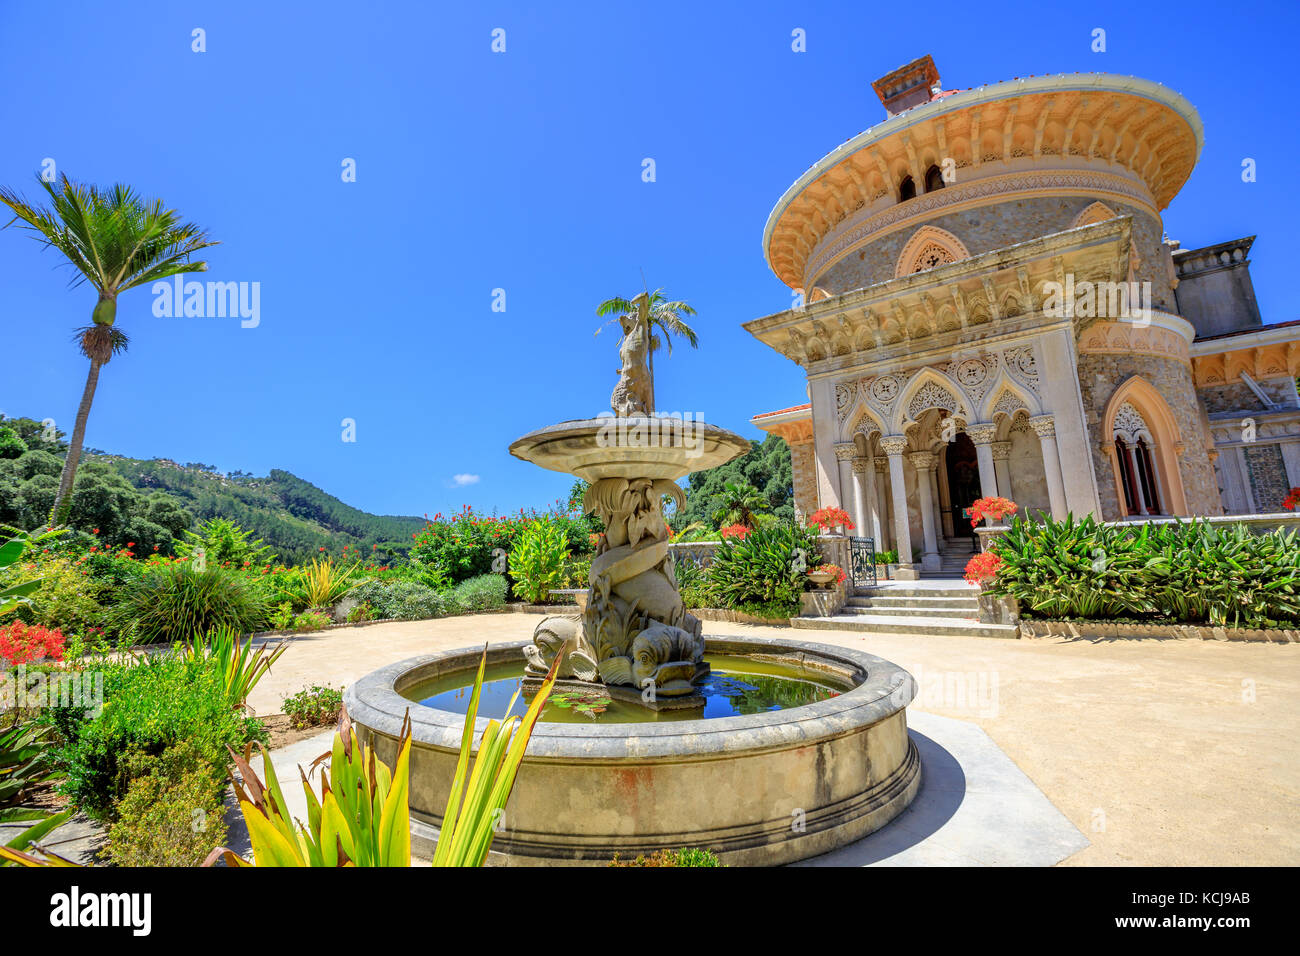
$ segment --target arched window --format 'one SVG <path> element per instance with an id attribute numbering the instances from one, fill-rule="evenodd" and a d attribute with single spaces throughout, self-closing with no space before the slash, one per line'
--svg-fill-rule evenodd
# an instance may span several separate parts
<path id="1" fill-rule="evenodd" d="M 1116 413 L 1114 423 L 1114 445 L 1126 508 L 1130 515 L 1159 515 L 1165 513 L 1161 500 L 1162 496 L 1152 455 L 1153 442 L 1150 430 L 1141 415 L 1132 404 L 1125 402 Z"/>
<path id="2" fill-rule="evenodd" d="M 929 193 L 938 189 L 944 188 L 945 184 L 941 170 L 937 165 L 931 165 L 925 175 L 925 192 Z"/>
<path id="3" fill-rule="evenodd" d="M 901 182 L 899 188 L 899 201 L 901 202 L 909 200 L 917 196 L 915 183 L 909 174 Z"/>

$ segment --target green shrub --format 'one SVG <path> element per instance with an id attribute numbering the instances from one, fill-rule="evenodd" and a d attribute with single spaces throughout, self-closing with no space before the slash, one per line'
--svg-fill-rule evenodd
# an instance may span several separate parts
<path id="1" fill-rule="evenodd" d="M 752 530 L 744 539 L 728 538 L 719 546 L 706 573 L 709 591 L 723 607 L 738 608 L 744 605 L 779 605 L 783 607 L 797 607 L 806 582 L 806 569 L 821 562 L 814 535 L 807 530 L 790 524 L 777 524 Z"/>
<path id="2" fill-rule="evenodd" d="M 342 690 L 318 685 L 314 685 L 284 699 L 282 706 L 284 714 L 289 717 L 291 726 L 297 729 L 335 723 L 342 709 Z"/>
<path id="3" fill-rule="evenodd" d="M 0 459 L 16 459 L 28 452 L 28 447 L 15 430 L 7 426 L 0 426 Z"/>
<path id="4" fill-rule="evenodd" d="M 224 778 L 190 742 L 183 741 L 155 758 L 136 760 L 133 766 L 134 773 L 124 796 L 116 808 L 116 820 L 109 829 L 108 856 L 118 866 L 199 866 L 213 848 L 224 844 L 227 834 L 223 813 Z"/>
<path id="5" fill-rule="evenodd" d="M 509 555 L 508 568 L 516 596 L 531 603 L 545 603 L 550 591 L 563 586 L 565 562 L 568 556 L 568 547 L 564 531 L 558 524 L 542 519 L 526 525 L 518 534 Z"/>
<path id="6" fill-rule="evenodd" d="M 170 643 L 188 640 L 193 634 L 205 634 L 212 630 L 225 627 L 245 634 L 258 629 L 268 622 L 268 608 L 265 593 L 244 576 L 210 565 L 203 571 L 192 570 L 183 564 L 148 569 L 130 589 L 116 613 L 116 621 L 142 643 L 160 641 Z"/>
<path id="7" fill-rule="evenodd" d="M 66 634 L 90 635 L 103 629 L 108 615 L 102 603 L 109 590 L 99 581 L 89 576 L 72 560 L 66 557 L 44 556 L 31 570 L 23 569 L 19 574 L 15 568 L 8 573 L 15 575 L 11 583 L 40 578 L 40 586 L 30 597 L 31 604 L 18 607 L 17 616 L 26 622 L 51 627 L 58 627 Z"/>
<path id="8" fill-rule="evenodd" d="M 451 590 L 448 595 L 449 613 L 464 613 L 502 608 L 506 605 L 507 583 L 503 576 L 495 574 L 485 574 L 466 580 Z"/>
<path id="9" fill-rule="evenodd" d="M 1101 525 L 1090 515 L 1081 520 L 1025 522 L 1018 516 L 992 547 L 1002 561 L 990 590 L 1016 598 L 1028 616 L 1094 619 L 1140 619 L 1253 627 L 1295 626 L 1300 620 L 1300 545 L 1294 530 L 1255 534 L 1244 524 L 1214 525 L 1200 521 L 1130 527 Z"/>
<path id="10" fill-rule="evenodd" d="M 156 757 L 183 740 L 192 746 L 198 759 L 224 771 L 228 761 L 227 745 L 239 751 L 248 741 L 265 738 L 265 731 L 257 720 L 242 717 L 228 705 L 222 673 L 212 660 L 195 661 L 171 654 L 102 667 L 104 703 L 98 716 L 77 708 L 52 708 L 50 716 L 67 741 L 58 753 L 58 762 L 67 774 L 61 789 L 78 806 L 95 817 L 108 818 L 134 778 L 147 771 L 149 757 Z"/>
<path id="11" fill-rule="evenodd" d="M 333 622 L 331 616 L 320 611 L 307 610 L 293 618 L 292 629 L 301 632 L 306 632 L 320 630 Z"/>
<path id="12" fill-rule="evenodd" d="M 378 616 L 375 610 L 369 603 L 364 602 L 356 605 L 347 612 L 346 619 L 347 623 L 362 623 L 372 620 Z"/>
<path id="13" fill-rule="evenodd" d="M 215 517 L 205 522 L 195 531 L 188 530 L 184 531 L 185 540 L 177 543 L 175 549 L 178 556 L 196 559 L 201 551 L 204 564 L 237 568 L 247 565 L 267 565 L 275 560 L 275 553 L 259 539 L 252 539 L 253 532 L 244 530 L 237 524 L 221 517 Z"/>
<path id="14" fill-rule="evenodd" d="M 292 628 L 295 617 L 292 602 L 284 601 L 277 606 L 270 614 L 268 620 L 269 628 L 273 630 L 288 630 Z"/>
<path id="15" fill-rule="evenodd" d="M 677 850 L 659 850 L 647 857 L 641 854 L 632 860 L 624 861 L 616 854 L 609 865 L 613 867 L 642 867 L 651 868 L 674 867 L 722 867 L 723 865 L 715 854 L 710 851 L 698 848 L 686 848 Z"/>

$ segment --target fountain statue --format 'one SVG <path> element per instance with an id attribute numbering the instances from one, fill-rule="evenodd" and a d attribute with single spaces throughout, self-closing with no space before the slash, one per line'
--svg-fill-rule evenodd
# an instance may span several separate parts
<path id="1" fill-rule="evenodd" d="M 526 676 L 540 678 L 559 654 L 559 680 L 602 687 L 610 693 L 654 707 L 703 705 L 696 687 L 708 676 L 701 622 L 685 610 L 678 589 L 662 505 L 665 496 L 683 504 L 683 493 L 674 480 L 694 471 L 719 465 L 749 451 L 747 439 L 689 416 L 657 414 L 652 406 L 653 384 L 647 360 L 651 339 L 649 297 L 643 293 L 633 300 L 636 313 L 622 317 L 619 378 L 611 397 L 612 411 L 597 418 L 567 422 L 532 432 L 510 445 L 512 455 L 590 481 L 583 508 L 599 517 L 606 528 L 592 561 L 587 598 L 581 614 L 546 618 L 535 627 L 532 644 L 525 648 Z"/>

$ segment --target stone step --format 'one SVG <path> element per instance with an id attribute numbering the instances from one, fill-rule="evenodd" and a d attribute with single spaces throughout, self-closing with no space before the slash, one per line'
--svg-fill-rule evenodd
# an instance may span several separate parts
<path id="1" fill-rule="evenodd" d="M 957 610 L 970 609 L 978 611 L 979 603 L 975 596 L 948 597 L 909 597 L 886 595 L 873 595 L 871 596 L 856 596 L 849 599 L 847 603 L 851 606 L 866 608 L 924 608 Z"/>
<path id="2" fill-rule="evenodd" d="M 911 634 L 919 636 L 962 636 L 1013 639 L 1018 638 L 1019 634 L 1017 625 L 982 624 L 976 621 L 945 618 L 923 617 L 901 618 L 889 616 L 843 614 L 827 617 L 797 617 L 790 620 L 794 628 L 816 630 L 844 630 L 871 633 Z"/>
<path id="3" fill-rule="evenodd" d="M 978 605 L 973 608 L 954 608 L 910 606 L 904 607 L 862 607 L 848 604 L 839 613 L 857 616 L 884 616 L 909 619 L 916 618 L 933 618 L 960 619 L 977 621 L 979 616 Z"/>
<path id="4" fill-rule="evenodd" d="M 952 586 L 944 587 L 915 586 L 914 581 L 906 584 L 889 585 L 884 587 L 867 588 L 859 587 L 854 590 L 853 598 L 904 598 L 909 600 L 935 598 L 958 598 L 977 599 L 980 590 L 972 586 L 959 585 L 954 582 Z"/>

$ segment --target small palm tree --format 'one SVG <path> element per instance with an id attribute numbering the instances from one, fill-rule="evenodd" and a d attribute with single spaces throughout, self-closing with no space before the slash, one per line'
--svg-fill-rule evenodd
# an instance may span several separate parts
<path id="1" fill-rule="evenodd" d="M 0 188 L 0 201 L 12 209 L 16 217 L 5 226 L 17 224 L 31 231 L 38 241 L 61 252 L 76 270 L 70 286 L 90 283 L 99 294 L 92 313 L 92 324 L 77 330 L 73 340 L 91 363 L 50 517 L 51 525 L 65 521 L 84 438 L 85 430 L 101 367 L 128 346 L 128 336 L 115 325 L 117 296 L 125 290 L 183 273 L 207 270 L 207 263 L 190 259 L 199 250 L 217 244 L 193 223 L 182 223 L 176 211 L 164 209 L 162 200 L 144 200 L 127 185 L 118 184 L 106 190 L 71 182 L 65 174 L 57 185 L 38 180 L 52 201 L 49 209 L 30 204 L 11 190 Z"/>
<path id="2" fill-rule="evenodd" d="M 770 503 L 755 487 L 747 483 L 739 483 L 725 482 L 723 492 L 719 497 L 720 507 L 716 509 L 713 515 L 714 523 L 721 527 L 738 523 L 750 528 L 754 527 L 759 513 L 770 509 Z"/>
<path id="3" fill-rule="evenodd" d="M 653 333 L 657 327 L 663 334 L 663 344 L 667 345 L 668 356 L 672 351 L 672 337 L 679 334 L 694 348 L 698 348 L 698 336 L 683 317 L 696 315 L 696 310 L 683 300 L 667 300 L 661 287 L 652 293 L 643 293 L 649 297 L 647 327 L 644 331 L 650 343 L 648 362 L 650 377 L 649 411 L 654 412 L 654 352 L 661 346 L 661 340 Z M 597 305 L 596 315 L 610 319 L 595 331 L 597 336 L 607 324 L 621 320 L 625 316 L 638 315 L 637 297 L 630 299 L 615 296 Z"/>

